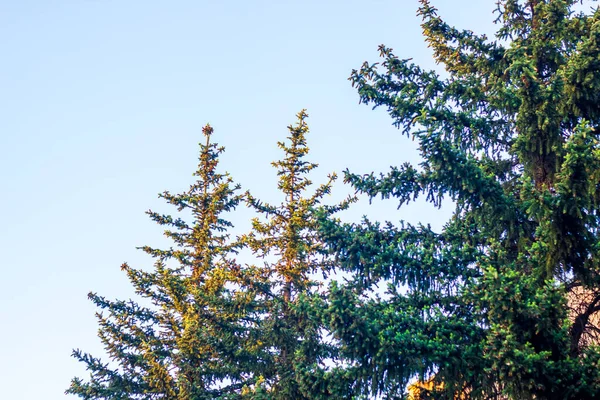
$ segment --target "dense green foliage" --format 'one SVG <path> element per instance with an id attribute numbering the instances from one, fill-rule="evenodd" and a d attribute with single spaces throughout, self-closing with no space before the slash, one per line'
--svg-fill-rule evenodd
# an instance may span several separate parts
<path id="1" fill-rule="evenodd" d="M 309 195 L 308 173 L 317 166 L 307 161 L 305 112 L 299 113 L 297 125 L 289 127 L 288 143 L 279 143 L 285 158 L 275 162 L 283 203 L 272 206 L 239 189 L 228 175 L 217 173 L 218 156 L 224 150 L 211 142 L 212 128 L 205 127 L 196 182 L 184 194 L 160 196 L 184 214 L 178 218 L 149 211 L 150 218 L 164 226 L 175 247 L 165 250 L 142 248 L 157 261 L 150 270 L 122 266 L 141 301 L 112 301 L 91 293 L 90 298 L 99 308 L 100 336 L 110 359 L 107 363 L 78 350 L 73 353 L 92 373 L 87 381 L 75 378 L 67 392 L 85 399 L 285 399 L 404 398 L 409 384 L 417 379 L 425 382 L 412 396 L 443 399 L 591 399 L 600 397 L 600 240 L 600 11 L 578 13 L 575 0 L 499 0 L 494 39 L 451 27 L 442 20 L 428 0 L 419 1 L 424 37 L 445 74 L 424 70 L 381 45 L 382 63 L 366 63 L 350 77 L 364 103 L 387 109 L 395 125 L 418 143 L 422 161 L 418 166 L 405 163 L 382 175 L 345 173 L 345 180 L 360 194 L 394 200 L 401 208 L 420 198 L 436 206 L 456 207 L 453 215 L 439 232 L 425 225 L 364 222 L 347 224 L 331 215 L 350 204 L 325 207 L 320 202 L 330 191 L 332 178 Z M 231 238 L 226 214 L 245 204 L 258 214 L 249 233 Z M 252 262 L 240 263 L 242 251 L 252 255 Z M 324 284 L 339 271 L 345 279 Z"/>
<path id="2" fill-rule="evenodd" d="M 421 0 L 420 13 L 425 38 L 437 62 L 447 70 L 446 78 L 397 57 L 391 49 L 381 46 L 382 64 L 365 64 L 350 77 L 364 103 L 386 108 L 398 128 L 418 142 L 423 161 L 419 166 L 404 164 L 381 176 L 346 173 L 346 179 L 358 191 L 372 197 L 393 198 L 401 206 L 422 197 L 438 207 L 452 199 L 457 209 L 440 233 L 426 226 L 365 223 L 349 224 L 323 219 L 322 233 L 341 268 L 354 276 L 351 284 L 332 286 L 325 315 L 343 345 L 344 353 L 358 368 L 356 378 L 364 392 L 390 398 L 402 395 L 407 382 L 416 376 L 437 381 L 435 398 L 448 398 L 583 399 L 600 397 L 600 350 L 582 337 L 598 329 L 591 321 L 600 309 L 600 244 L 598 240 L 600 187 L 600 72 L 600 11 L 586 14 L 573 12 L 574 0 L 510 0 L 498 2 L 496 40 L 451 27 L 442 20 L 428 0 Z M 587 302 L 574 314 L 567 309 L 567 298 L 587 292 Z M 387 296 L 373 297 L 377 284 L 388 285 Z"/>

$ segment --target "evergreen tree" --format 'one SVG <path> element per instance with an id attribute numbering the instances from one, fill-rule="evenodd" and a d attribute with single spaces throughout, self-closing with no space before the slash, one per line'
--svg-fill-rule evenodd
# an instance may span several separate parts
<path id="1" fill-rule="evenodd" d="M 446 68 L 447 79 L 396 56 L 389 47 L 380 46 L 382 64 L 366 63 L 349 78 L 358 90 L 362 102 L 387 109 L 395 125 L 418 143 L 423 162 L 418 166 L 406 163 L 378 176 L 346 173 L 345 180 L 369 197 L 393 198 L 401 206 L 423 197 L 438 208 L 453 201 L 457 209 L 439 233 L 424 225 L 377 223 L 346 224 L 323 217 L 320 230 L 340 268 L 354 277 L 347 285 L 332 285 L 323 317 L 341 341 L 344 356 L 350 358 L 361 393 L 389 398 L 404 397 L 407 383 L 418 376 L 424 382 L 420 395 L 438 398 L 585 399 L 600 398 L 600 349 L 583 337 L 599 328 L 592 322 L 600 311 L 600 244 L 598 233 L 600 218 L 600 11 L 574 12 L 575 0 L 503 0 L 498 2 L 496 39 L 454 28 L 443 21 L 428 0 L 421 0 L 418 15 L 423 18 L 423 34 L 437 62 Z M 568 310 L 567 299 L 583 292 L 588 294 L 577 309 Z M 373 295 L 377 284 L 389 285 L 386 297 Z"/>
<path id="2" fill-rule="evenodd" d="M 305 194 L 312 184 L 306 175 L 318 165 L 304 160 L 308 152 L 306 114 L 303 110 L 298 116 L 298 124 L 289 128 L 289 144 L 278 142 L 285 155 L 283 160 L 272 163 L 278 171 L 280 192 L 285 196 L 283 203 L 276 206 L 265 204 L 249 194 L 241 195 L 229 175 L 217 173 L 218 157 L 224 149 L 209 141 L 213 131 L 208 125 L 203 131 L 208 142 L 202 145 L 196 183 L 185 193 L 176 195 L 165 192 L 160 197 L 193 217 L 192 224 L 183 219 L 148 211 L 149 216 L 159 224 L 170 228 L 164 232 L 176 245 L 167 251 L 143 246 L 144 251 L 156 259 L 154 267 L 150 272 L 122 265 L 144 305 L 131 301 L 111 301 L 92 293 L 89 297 L 106 315 L 99 313 L 99 335 L 110 358 L 109 364 L 77 349 L 73 354 L 92 373 L 88 382 L 75 377 L 67 393 L 86 399 L 166 399 L 189 400 L 212 399 L 305 399 L 328 398 L 336 393 L 346 393 L 350 383 L 336 378 L 340 369 L 336 345 L 326 341 L 324 326 L 315 308 L 323 303 L 316 272 L 325 273 L 328 266 L 321 243 L 316 234 L 317 222 L 315 209 L 330 191 L 335 175 L 331 175 L 327 183 L 316 188 L 312 195 Z M 245 196 L 248 205 L 264 217 L 254 219 L 252 232 L 232 241 L 227 232 L 233 225 L 221 215 L 235 209 Z M 234 258 L 243 248 L 249 248 L 260 262 L 241 265 Z M 327 215 L 347 206 L 345 202 L 325 209 Z"/>
<path id="3" fill-rule="evenodd" d="M 264 361 L 263 384 L 256 393 L 262 394 L 254 398 L 283 399 L 305 399 L 328 398 L 335 393 L 347 392 L 347 384 L 333 380 L 337 358 L 337 347 L 325 340 L 324 326 L 314 308 L 320 305 L 318 273 L 326 272 L 328 267 L 321 243 L 316 234 L 317 222 L 315 211 L 323 199 L 330 191 L 335 175 L 330 175 L 328 182 L 316 188 L 311 196 L 306 193 L 312 183 L 306 175 L 318 165 L 305 160 L 308 150 L 306 136 L 308 129 L 306 122 L 307 114 L 303 109 L 298 115 L 298 123 L 294 126 L 289 126 L 288 144 L 279 141 L 278 146 L 284 153 L 284 159 L 272 163 L 279 173 L 278 189 L 284 197 L 282 204 L 274 205 L 263 202 L 248 194 L 248 204 L 263 217 L 253 219 L 253 230 L 241 239 L 264 264 L 252 267 L 257 272 L 246 290 L 254 293 L 257 306 L 264 317 L 261 321 L 261 340 L 265 348 L 270 350 L 270 357 Z M 347 206 L 346 202 L 325 208 L 328 215 Z M 326 367 L 325 362 L 330 362 L 330 368 Z"/>
<path id="4" fill-rule="evenodd" d="M 255 339 L 250 329 L 240 322 L 240 310 L 245 310 L 248 300 L 230 290 L 238 266 L 234 258 L 240 244 L 231 243 L 227 231 L 232 225 L 221 214 L 233 210 L 242 200 L 238 185 L 234 185 L 229 175 L 217 173 L 218 158 L 223 149 L 210 141 L 213 130 L 208 124 L 203 130 L 207 143 L 201 146 L 199 167 L 195 174 L 197 180 L 186 193 L 174 195 L 166 191 L 159 196 L 182 212 L 192 216 L 192 222 L 148 210 L 151 220 L 169 228 L 164 233 L 176 246 L 165 250 L 143 247 L 144 251 L 156 259 L 153 270 L 134 269 L 125 263 L 122 267 L 143 302 L 110 300 L 91 292 L 89 297 L 101 311 L 97 315 L 99 322 L 99 335 L 111 361 L 106 363 L 79 350 L 74 351 L 74 357 L 85 364 L 90 373 L 89 381 L 74 378 L 67 392 L 85 399 L 200 399 L 233 398 L 245 385 L 255 383 L 243 372 L 255 367 L 256 355 L 251 349 Z"/>

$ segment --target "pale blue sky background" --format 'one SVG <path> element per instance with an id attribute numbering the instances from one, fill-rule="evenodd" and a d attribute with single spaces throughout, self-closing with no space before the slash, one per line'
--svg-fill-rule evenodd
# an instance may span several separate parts
<path id="1" fill-rule="evenodd" d="M 220 164 L 239 182 L 265 200 L 276 199 L 276 175 L 268 163 L 280 157 L 275 142 L 284 138 L 299 109 L 309 109 L 311 159 L 322 165 L 312 177 L 320 183 L 328 172 L 349 168 L 356 172 L 386 171 L 390 166 L 417 159 L 412 141 L 400 136 L 385 112 L 358 104 L 358 96 L 346 78 L 365 60 L 377 61 L 377 46 L 383 42 L 398 54 L 431 69 L 435 67 L 420 34 L 416 0 L 327 1 L 77 0 L 0 0 L 0 179 L 2 183 L 0 237 L 1 269 L 0 287 L 1 399 L 62 399 L 73 375 L 85 376 L 82 366 L 69 356 L 75 346 L 101 356 L 93 307 L 85 297 L 91 289 L 112 298 L 130 296 L 130 286 L 118 267 L 124 260 L 137 267 L 151 266 L 151 260 L 134 247 L 163 243 L 161 230 L 146 217 L 144 210 L 172 211 L 157 200 L 156 194 L 162 190 L 180 191 L 192 182 L 202 126 L 208 121 L 215 127 L 215 139 L 228 148 Z M 493 0 L 432 0 L 448 22 L 480 32 L 492 32 Z M 378 219 L 424 221 L 439 227 L 449 213 L 418 204 L 396 212 L 394 204 L 362 202 L 343 217 L 357 221 L 363 213 Z M 336 186 L 337 199 L 348 193 L 348 187 Z M 237 215 L 239 230 L 244 230 L 246 214 Z"/>

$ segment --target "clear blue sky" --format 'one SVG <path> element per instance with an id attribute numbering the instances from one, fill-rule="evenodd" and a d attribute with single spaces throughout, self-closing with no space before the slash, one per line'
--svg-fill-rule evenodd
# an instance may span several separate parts
<path id="1" fill-rule="evenodd" d="M 172 211 L 155 197 L 162 190 L 184 190 L 193 178 L 202 126 L 209 121 L 215 129 L 215 139 L 227 148 L 221 164 L 240 183 L 263 199 L 277 199 L 275 174 L 268 163 L 280 157 L 275 142 L 284 138 L 299 109 L 306 108 L 309 114 L 311 159 L 322 165 L 312 177 L 319 183 L 328 172 L 349 169 L 356 172 L 386 171 L 390 166 L 417 160 L 412 142 L 398 134 L 386 113 L 358 104 L 358 96 L 346 78 L 365 60 L 377 61 L 377 46 L 382 43 L 394 48 L 399 57 L 410 58 L 427 68 L 436 68 L 421 37 L 416 0 L 327 1 L 77 0 L 0 0 L 0 178 L 2 182 L 0 244 L 2 257 L 0 309 L 2 355 L 0 365 L 0 398 L 13 400 L 62 399 L 73 375 L 86 376 L 81 366 L 69 354 L 76 347 L 101 356 L 93 307 L 85 297 L 90 289 L 112 298 L 130 297 L 130 286 L 118 267 L 124 260 L 137 267 L 149 267 L 152 261 L 134 247 L 165 243 L 160 229 L 145 216 L 144 210 Z M 431 0 L 450 23 L 479 32 L 492 32 L 493 0 Z M 371 208 L 364 201 L 344 217 L 356 221 L 363 213 L 380 220 L 428 221 L 438 228 L 449 213 L 418 204 L 396 211 L 395 205 L 377 202 Z M 344 196 L 349 190 L 338 184 L 337 198 Z"/>

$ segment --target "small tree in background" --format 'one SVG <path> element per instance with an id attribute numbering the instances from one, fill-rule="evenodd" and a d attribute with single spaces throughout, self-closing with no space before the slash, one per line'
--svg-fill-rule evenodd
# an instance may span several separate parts
<path id="1" fill-rule="evenodd" d="M 347 224 L 324 219 L 321 231 L 340 267 L 355 277 L 349 284 L 332 286 L 325 316 L 356 369 L 356 379 L 363 393 L 391 398 L 403 395 L 408 381 L 419 375 L 432 398 L 592 399 L 600 396 L 600 352 L 596 344 L 582 340 L 585 334 L 599 330 L 592 318 L 600 312 L 600 208 L 600 46 L 600 12 L 574 13 L 575 0 L 507 0 L 498 2 L 496 41 L 445 24 L 428 0 L 420 0 L 419 14 L 423 19 L 423 34 L 437 62 L 446 68 L 448 79 L 397 57 L 389 48 L 380 46 L 382 65 L 366 63 L 350 77 L 363 102 L 387 109 L 395 125 L 418 142 L 423 161 L 418 167 L 406 163 L 381 176 L 346 174 L 346 180 L 369 197 L 393 198 L 402 206 L 421 196 L 438 208 L 446 198 L 457 205 L 453 216 L 439 233 L 424 225 L 363 223 Z M 589 295 L 575 308 L 568 310 L 566 298 L 582 291 Z M 386 298 L 368 297 L 378 283 L 389 284 Z"/>
<path id="2" fill-rule="evenodd" d="M 136 292 L 144 301 L 143 305 L 131 301 L 111 301 L 93 293 L 88 296 L 102 311 L 97 314 L 100 326 L 99 335 L 111 361 L 107 363 L 76 349 L 74 356 L 85 364 L 91 375 L 87 383 L 76 377 L 67 392 L 85 399 L 200 399 L 227 398 L 229 394 L 239 392 L 243 386 L 255 383 L 245 371 L 255 367 L 256 353 L 250 350 L 256 339 L 249 328 L 239 321 L 248 305 L 248 299 L 235 293 L 228 287 L 228 283 L 235 283 L 233 271 L 240 269 L 234 257 L 240 245 L 230 240 L 227 230 L 233 226 L 222 215 L 233 210 L 242 200 L 238 185 L 234 185 L 229 175 L 217 173 L 218 157 L 224 149 L 211 142 L 212 128 L 208 125 L 202 130 L 207 142 L 201 146 L 199 167 L 195 174 L 197 181 L 187 192 L 175 195 L 165 192 L 159 196 L 182 212 L 192 214 L 191 224 L 183 219 L 148 211 L 149 216 L 160 225 L 169 227 L 164 234 L 174 242 L 175 247 L 165 250 L 143 247 L 144 251 L 157 260 L 151 272 L 132 268 L 126 264 L 122 266 Z"/>
<path id="3" fill-rule="evenodd" d="M 312 183 L 306 175 L 318 165 L 305 160 L 309 150 L 306 141 L 308 130 L 306 122 L 307 115 L 304 110 L 298 114 L 298 123 L 294 126 L 289 126 L 288 144 L 281 142 L 277 143 L 285 154 L 284 159 L 271 163 L 277 169 L 279 178 L 278 189 L 285 197 L 280 205 L 267 204 L 248 194 L 248 204 L 264 218 L 253 219 L 253 231 L 241 239 L 264 264 L 253 267 L 258 273 L 248 285 L 257 296 L 263 316 L 261 340 L 271 353 L 268 372 L 264 376 L 263 397 L 271 399 L 306 399 L 327 398 L 347 395 L 350 384 L 336 379 L 341 369 L 335 365 L 338 357 L 337 347 L 326 341 L 324 327 L 318 315 L 320 281 L 315 276 L 328 270 L 327 258 L 323 257 L 323 245 L 316 235 L 317 221 L 315 212 L 324 197 L 330 193 L 332 183 L 337 176 L 331 175 L 328 182 L 316 188 L 312 196 L 306 193 Z M 348 202 L 325 208 L 327 216 L 346 207 Z"/>
<path id="4" fill-rule="evenodd" d="M 308 152 L 305 135 L 308 131 L 304 110 L 298 116 L 298 125 L 289 127 L 289 144 L 277 143 L 285 154 L 284 159 L 273 163 L 279 174 L 278 188 L 286 198 L 279 206 L 265 204 L 250 195 L 245 196 L 248 205 L 265 218 L 253 220 L 252 232 L 232 241 L 227 232 L 232 226 L 222 214 L 235 210 L 244 197 L 228 175 L 217 173 L 218 157 L 224 149 L 211 142 L 212 128 L 205 127 L 206 144 L 202 145 L 196 183 L 185 193 L 176 195 L 165 192 L 160 197 L 193 217 L 190 224 L 183 219 L 148 211 L 154 221 L 169 228 L 165 233 L 176 245 L 166 251 L 143 246 L 144 251 L 156 259 L 154 267 L 150 272 L 123 265 L 131 283 L 146 305 L 141 305 L 133 301 L 111 301 L 93 293 L 88 297 L 103 311 L 97 315 L 100 325 L 99 334 L 110 359 L 109 364 L 76 349 L 73 354 L 92 373 L 88 382 L 75 377 L 67 393 L 86 399 L 167 399 L 188 400 L 211 399 L 294 399 L 327 397 L 347 388 L 342 382 L 334 379 L 337 348 L 325 340 L 324 326 L 315 310 L 315 304 L 319 305 L 318 284 L 313 275 L 327 268 L 321 244 L 317 238 L 315 209 L 330 191 L 334 175 L 310 196 L 305 194 L 311 184 L 306 175 L 318 165 L 304 160 Z M 238 252 L 248 247 L 260 262 L 242 265 L 235 260 Z M 346 206 L 344 204 L 327 208 L 328 215 Z"/>

